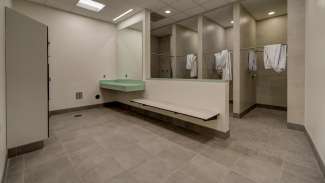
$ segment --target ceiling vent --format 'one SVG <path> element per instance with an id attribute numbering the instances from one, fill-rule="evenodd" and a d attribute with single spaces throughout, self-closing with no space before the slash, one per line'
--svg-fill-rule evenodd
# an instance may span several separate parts
<path id="1" fill-rule="evenodd" d="M 154 12 L 151 12 L 151 21 L 153 22 L 157 22 L 161 20 L 166 18 L 166 17 Z"/>

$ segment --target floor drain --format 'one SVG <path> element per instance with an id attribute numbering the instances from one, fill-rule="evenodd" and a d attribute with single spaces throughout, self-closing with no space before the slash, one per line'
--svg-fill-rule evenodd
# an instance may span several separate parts
<path id="1" fill-rule="evenodd" d="M 82 114 L 77 114 L 75 115 L 73 116 L 75 117 L 82 117 Z"/>

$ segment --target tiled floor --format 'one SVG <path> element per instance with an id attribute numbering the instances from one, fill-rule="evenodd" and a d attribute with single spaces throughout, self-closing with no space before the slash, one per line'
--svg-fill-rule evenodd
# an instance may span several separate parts
<path id="1" fill-rule="evenodd" d="M 73 117 L 74 113 L 52 116 L 50 124 L 51 138 L 47 141 L 44 149 L 11 159 L 9 162 L 7 183 L 156 183 L 325 183 L 324 179 L 317 164 L 306 136 L 301 132 L 286 129 L 285 120 L 286 113 L 282 112 L 263 109 L 256 109 L 242 119 L 231 118 L 231 138 L 227 140 L 215 139 L 207 139 L 183 129 L 171 126 L 119 110 L 113 109 L 101 108 L 78 112 L 84 116 L 78 118 Z"/>

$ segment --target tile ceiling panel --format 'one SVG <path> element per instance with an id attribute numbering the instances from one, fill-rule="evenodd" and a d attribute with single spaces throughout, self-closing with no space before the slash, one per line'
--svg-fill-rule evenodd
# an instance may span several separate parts
<path id="1" fill-rule="evenodd" d="M 267 18 L 269 18 L 275 16 L 283 15 L 287 13 L 287 1 L 285 0 L 244 0 L 242 3 L 243 6 L 253 15 L 256 20 L 261 20 Z M 270 11 L 274 11 L 277 13 L 272 16 L 269 16 L 267 13 Z"/>
<path id="2" fill-rule="evenodd" d="M 182 21 L 176 24 L 181 25 L 182 25 L 182 26 L 192 30 L 194 31 L 198 31 L 198 19 L 197 17 L 193 17 Z"/>
<path id="3" fill-rule="evenodd" d="M 215 22 L 223 27 L 230 27 L 233 25 L 230 23 L 233 19 L 233 7 L 234 6 L 230 5 L 228 6 L 211 11 L 208 12 L 204 14 L 204 16 Z"/>
<path id="4" fill-rule="evenodd" d="M 169 35 L 173 34 L 172 33 L 172 27 L 170 26 L 166 26 L 162 27 L 158 29 L 152 31 L 151 34 L 154 36 L 161 37 Z"/>
<path id="5" fill-rule="evenodd" d="M 162 15 L 168 18 L 152 23 L 152 27 L 157 27 L 162 26 L 191 17 L 198 14 L 208 11 L 235 1 L 236 0 L 96 0 L 103 3 L 107 6 L 103 10 L 98 13 L 85 10 L 75 6 L 78 0 L 26 0 L 41 4 L 42 4 L 85 16 L 102 20 L 113 23 L 113 19 L 127 10 L 131 8 L 135 10 L 118 21 L 123 20 L 144 9 L 148 9 Z M 242 3 L 245 8 L 249 10 L 256 19 L 262 19 L 268 16 L 264 13 L 271 9 L 277 12 L 276 16 L 277 15 L 286 13 L 286 0 L 243 0 Z M 164 10 L 172 10 L 172 14 L 165 14 Z"/>

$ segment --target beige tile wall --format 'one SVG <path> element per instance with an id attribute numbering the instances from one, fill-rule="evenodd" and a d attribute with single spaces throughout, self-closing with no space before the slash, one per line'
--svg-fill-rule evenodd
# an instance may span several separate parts
<path id="1" fill-rule="evenodd" d="M 259 104 L 263 104 L 277 106 L 287 106 L 287 72 L 277 73 L 272 70 L 265 70 L 264 67 L 263 56 L 263 52 L 257 52 L 258 66 L 256 81 L 256 102 Z M 280 16 L 275 18 L 267 19 L 262 21 L 258 21 L 257 24 L 256 38 L 257 46 L 262 46 L 270 44 L 283 43 L 287 43 L 287 16 Z"/>
<path id="2" fill-rule="evenodd" d="M 288 122 L 300 124 L 304 124 L 304 110 L 305 104 L 304 100 L 305 94 L 305 31 L 305 0 L 288 0 L 288 56 L 288 117 Z"/>
<path id="3" fill-rule="evenodd" d="M 241 47 L 240 56 L 240 113 L 244 111 L 255 104 L 256 102 L 256 83 L 255 79 L 252 78 L 250 73 L 248 71 L 248 50 L 246 50 L 246 48 L 253 47 L 255 47 L 256 43 L 256 22 L 254 18 L 242 7 L 241 6 L 240 13 L 240 49 Z"/>

